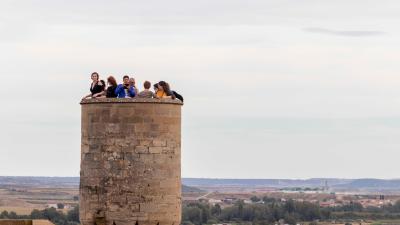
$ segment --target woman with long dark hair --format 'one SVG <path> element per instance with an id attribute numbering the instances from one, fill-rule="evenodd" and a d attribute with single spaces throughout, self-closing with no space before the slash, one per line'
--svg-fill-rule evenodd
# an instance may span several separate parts
<path id="1" fill-rule="evenodd" d="M 156 94 L 157 98 L 166 98 L 175 99 L 175 96 L 170 89 L 170 87 L 168 83 L 164 81 L 160 81 L 159 83 L 158 81 L 158 85 Z"/>

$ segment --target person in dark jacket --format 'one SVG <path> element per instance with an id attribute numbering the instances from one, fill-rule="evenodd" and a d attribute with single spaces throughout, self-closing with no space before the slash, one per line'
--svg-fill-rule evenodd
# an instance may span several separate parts
<path id="1" fill-rule="evenodd" d="M 118 85 L 117 84 L 116 80 L 113 76 L 109 76 L 107 80 L 109 85 L 106 92 L 106 97 L 109 98 L 116 98 L 117 96 L 115 92 L 116 89 Z"/>
<path id="2" fill-rule="evenodd" d="M 116 79 L 112 76 L 109 76 L 107 79 L 107 83 L 108 85 L 107 89 L 102 92 L 98 93 L 94 95 L 93 94 L 93 98 L 115 98 L 118 96 L 115 93 L 115 92 L 117 85 Z"/>
<path id="3" fill-rule="evenodd" d="M 91 93 L 83 97 L 83 99 L 87 99 L 88 98 L 93 97 L 93 95 L 97 94 L 103 91 L 105 87 L 104 86 L 99 80 L 99 74 L 97 72 L 93 72 L 91 75 L 92 83 L 90 89 L 90 91 Z"/>
<path id="4" fill-rule="evenodd" d="M 134 87 L 129 84 L 129 76 L 125 75 L 123 78 L 123 84 L 119 84 L 115 90 L 115 94 L 116 94 L 118 98 L 130 98 L 135 97 L 136 93 Z"/>

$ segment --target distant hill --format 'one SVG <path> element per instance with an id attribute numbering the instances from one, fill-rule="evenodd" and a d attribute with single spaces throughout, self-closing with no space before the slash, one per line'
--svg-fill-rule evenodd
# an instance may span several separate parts
<path id="1" fill-rule="evenodd" d="M 26 177 L 20 176 L 22 177 L 16 176 L 0 176 L 0 187 L 6 188 L 9 187 L 14 187 L 18 186 L 19 187 L 74 187 L 78 188 L 80 180 L 79 177 L 30 177 L 26 176 Z M 186 185 L 182 185 L 182 192 L 186 193 L 189 192 L 203 192 L 205 191 L 195 187 L 191 187 Z"/>
<path id="2" fill-rule="evenodd" d="M 328 178 L 298 179 L 220 179 L 198 178 L 182 178 L 182 192 L 203 192 L 202 187 L 234 187 L 253 188 L 262 187 L 279 188 L 302 187 L 308 187 L 312 188 L 325 186 L 326 181 L 332 190 L 353 190 L 393 190 L 400 191 L 400 179 L 387 180 L 381 179 L 342 179 Z M 0 187 L 12 187 L 17 186 L 36 187 L 79 187 L 79 177 L 30 177 L 0 176 Z"/>
<path id="3" fill-rule="evenodd" d="M 187 185 L 182 185 L 182 192 L 185 193 L 201 193 L 205 192 L 205 191 L 201 189 L 196 187 L 186 186 Z"/>
<path id="4" fill-rule="evenodd" d="M 182 181 L 183 184 L 191 186 L 199 186 L 197 187 L 206 186 L 221 186 L 244 187 L 271 187 L 275 188 L 296 187 L 319 187 L 324 186 L 327 180 L 329 186 L 341 185 L 350 183 L 354 180 L 348 179 L 332 179 L 316 178 L 303 180 L 299 179 L 219 179 L 197 178 L 183 178 Z"/>
<path id="5" fill-rule="evenodd" d="M 399 179 L 393 180 L 370 179 L 357 179 L 347 183 L 333 186 L 336 188 L 355 189 L 366 189 L 385 190 L 400 190 L 400 181 Z"/>
<path id="6" fill-rule="evenodd" d="M 0 187 L 15 186 L 13 185 L 32 187 L 32 186 L 51 187 L 68 187 L 75 186 L 79 187 L 79 177 L 39 177 L 19 176 L 0 176 Z"/>
<path id="7" fill-rule="evenodd" d="M 182 183 L 186 185 L 198 187 L 216 187 L 220 186 L 231 187 L 261 187 L 280 188 L 303 187 L 308 187 L 312 188 L 325 186 L 325 181 L 332 190 L 339 189 L 343 189 L 350 190 L 354 189 L 361 190 L 365 189 L 368 190 L 400 190 L 400 179 L 391 180 L 377 179 L 343 179 L 327 178 L 299 179 L 294 180 L 288 179 L 218 179 L 196 178 L 183 178 Z"/>

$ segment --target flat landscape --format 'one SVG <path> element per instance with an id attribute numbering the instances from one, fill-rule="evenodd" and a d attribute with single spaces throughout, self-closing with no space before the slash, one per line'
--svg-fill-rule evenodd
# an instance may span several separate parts
<path id="1" fill-rule="evenodd" d="M 331 180 L 333 186 L 328 188 L 324 179 L 318 180 L 277 181 L 273 180 L 235 180 L 213 179 L 183 179 L 182 191 L 183 203 L 183 208 L 195 207 L 199 204 L 206 204 L 214 208 L 217 204 L 223 209 L 233 208 L 238 202 L 243 202 L 249 207 L 257 207 L 267 203 L 272 200 L 282 204 L 291 199 L 297 202 L 307 202 L 318 205 L 322 208 L 328 207 L 332 209 L 336 207 L 343 209 L 347 206 L 357 204 L 365 209 L 372 208 L 378 209 L 386 205 L 395 205 L 400 199 L 399 191 L 396 180 L 388 182 L 380 180 L 369 181 L 351 180 Z M 41 210 L 53 207 L 66 213 L 79 204 L 79 177 L 0 177 L 0 211 L 13 211 L 20 215 L 28 215 L 35 209 Z M 317 223 L 321 225 L 344 224 L 343 220 L 347 220 L 345 214 L 351 212 L 355 218 L 350 220 L 351 224 L 374 225 L 399 225 L 400 221 L 395 219 L 398 215 L 397 211 L 392 214 L 394 220 L 376 219 L 377 220 L 365 219 L 370 217 L 364 216 L 374 211 L 355 211 L 341 212 L 331 212 L 337 218 L 342 218 L 336 221 L 331 220 Z M 302 225 L 310 222 L 303 222 Z"/>
<path id="2" fill-rule="evenodd" d="M 53 207 L 57 208 L 57 204 L 65 205 L 63 211 L 67 211 L 77 205 L 78 205 L 78 193 L 79 191 L 77 187 L 60 188 L 60 187 L 49 188 L 33 187 L 19 187 L 17 186 L 13 188 L 0 188 L 0 211 L 4 211 L 4 210 L 17 212 L 17 214 L 24 215 L 30 214 L 32 210 L 37 209 L 41 210 L 46 208 Z"/>
<path id="3" fill-rule="evenodd" d="M 78 205 L 79 185 L 79 178 L 63 178 L 41 177 L 0 177 L 0 211 L 13 211 L 21 215 L 25 215 L 30 214 L 32 210 L 36 209 L 40 210 L 52 207 L 57 208 L 61 206 L 59 210 L 66 212 L 67 211 Z"/>

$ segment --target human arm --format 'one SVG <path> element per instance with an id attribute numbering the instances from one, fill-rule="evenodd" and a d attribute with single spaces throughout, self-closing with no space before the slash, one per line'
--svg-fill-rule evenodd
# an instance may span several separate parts
<path id="1" fill-rule="evenodd" d="M 168 92 L 167 91 L 166 95 L 165 95 L 161 98 L 174 99 L 175 99 L 175 96 L 172 91 Z"/>
<path id="2" fill-rule="evenodd" d="M 87 98 L 92 97 L 92 94 L 87 94 L 89 95 L 85 95 L 82 99 L 82 100 L 85 99 L 89 99 Z"/>
<path id="3" fill-rule="evenodd" d="M 118 85 L 115 89 L 115 91 L 114 92 L 117 97 L 119 97 L 119 94 L 121 90 L 123 87 L 122 85 Z"/>
<path id="4" fill-rule="evenodd" d="M 104 96 L 106 95 L 106 91 L 102 91 L 102 92 L 97 93 L 92 96 L 93 98 L 97 98 L 103 96 Z"/>

